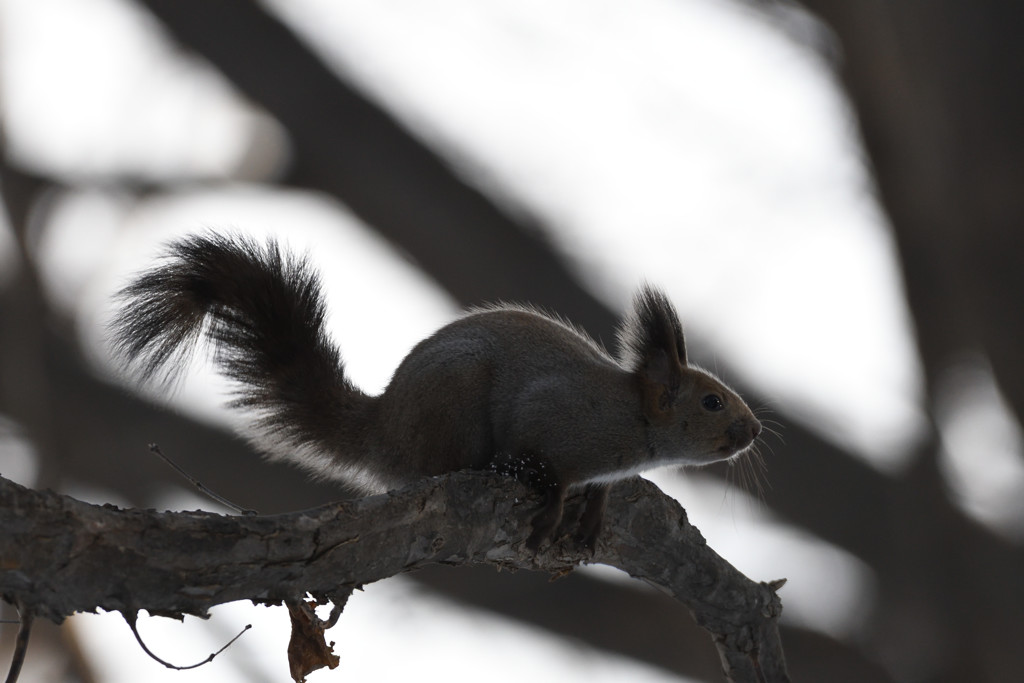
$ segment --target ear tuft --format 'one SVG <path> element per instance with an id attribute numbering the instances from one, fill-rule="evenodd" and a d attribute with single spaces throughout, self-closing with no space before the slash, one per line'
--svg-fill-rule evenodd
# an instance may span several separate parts
<path id="1" fill-rule="evenodd" d="M 620 363 L 625 369 L 636 372 L 648 367 L 657 358 L 663 358 L 673 365 L 686 366 L 687 362 L 684 336 L 681 324 L 674 307 L 662 291 L 645 283 L 634 297 L 633 308 L 623 321 L 617 335 Z"/>
<path id="2" fill-rule="evenodd" d="M 645 284 L 637 293 L 632 311 L 626 316 L 618 333 L 620 364 L 639 378 L 644 400 L 645 413 L 650 421 L 661 422 L 670 419 L 674 402 L 682 381 L 683 370 L 687 362 L 685 345 L 682 328 L 675 310 L 665 295 L 659 290 Z"/>

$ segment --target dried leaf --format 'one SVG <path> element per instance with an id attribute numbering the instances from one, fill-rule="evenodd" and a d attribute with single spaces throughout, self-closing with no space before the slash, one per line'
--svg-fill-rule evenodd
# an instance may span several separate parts
<path id="1" fill-rule="evenodd" d="M 339 657 L 333 653 L 333 642 L 328 645 L 325 640 L 323 622 L 316 618 L 312 608 L 302 602 L 295 604 L 288 604 L 292 629 L 288 650 L 290 673 L 295 683 L 304 683 L 307 675 L 319 669 L 326 667 L 334 670 L 340 662 Z"/>

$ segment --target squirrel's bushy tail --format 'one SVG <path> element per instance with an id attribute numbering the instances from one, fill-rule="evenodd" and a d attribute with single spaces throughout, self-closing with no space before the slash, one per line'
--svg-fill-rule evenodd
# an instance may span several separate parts
<path id="1" fill-rule="evenodd" d="M 270 455 L 296 461 L 317 473 L 372 487 L 372 482 L 360 481 L 363 438 L 375 401 L 361 392 L 346 378 L 341 356 L 324 331 L 325 308 L 317 275 L 305 259 L 287 253 L 272 239 L 263 245 L 245 237 L 206 234 L 187 237 L 169 244 L 165 262 L 141 275 L 117 294 L 122 306 L 111 326 L 114 347 L 127 367 L 138 372 L 144 380 L 172 381 L 183 371 L 193 351 L 204 337 L 212 343 L 215 365 L 236 384 L 232 407 L 254 411 L 252 442 Z"/>

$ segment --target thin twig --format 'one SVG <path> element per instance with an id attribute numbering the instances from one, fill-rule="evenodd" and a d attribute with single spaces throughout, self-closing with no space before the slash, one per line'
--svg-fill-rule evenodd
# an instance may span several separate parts
<path id="1" fill-rule="evenodd" d="M 168 456 L 164 454 L 157 444 L 153 443 L 149 445 L 149 450 L 161 458 L 178 473 L 187 480 L 200 491 L 212 499 L 239 514 L 246 515 L 258 515 L 256 510 L 244 508 L 230 501 L 211 490 L 189 474 Z"/>
<path id="2" fill-rule="evenodd" d="M 341 587 L 338 592 L 330 596 L 329 599 L 332 609 L 327 619 L 321 619 L 316 615 L 315 610 L 309 609 L 311 618 L 324 630 L 328 630 L 334 627 L 337 623 L 348 601 L 355 589 L 351 587 Z"/>
<path id="3" fill-rule="evenodd" d="M 18 679 L 26 657 L 33 618 L 31 611 L 19 609 L 21 626 L 17 635 L 13 657 L 6 681 L 6 683 L 15 683 Z"/>
<path id="4" fill-rule="evenodd" d="M 345 606 L 345 602 L 332 604 L 332 610 L 326 620 L 320 620 L 321 626 L 326 630 L 334 627 L 337 623 L 342 613 Z"/>
<path id="5" fill-rule="evenodd" d="M 146 646 L 139 633 L 137 627 L 137 613 L 131 615 L 123 614 L 125 620 L 132 631 L 138 643 L 145 653 L 153 659 L 167 668 L 177 670 L 187 670 L 197 668 L 211 662 L 217 656 L 229 647 L 248 630 L 253 626 L 248 624 L 233 638 L 217 651 L 211 654 L 204 660 L 195 664 L 184 666 L 174 665 L 161 658 L 155 654 Z"/>

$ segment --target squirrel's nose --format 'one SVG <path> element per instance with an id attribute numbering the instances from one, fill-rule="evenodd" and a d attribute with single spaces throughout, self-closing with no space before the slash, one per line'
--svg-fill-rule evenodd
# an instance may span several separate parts
<path id="1" fill-rule="evenodd" d="M 727 431 L 731 440 L 738 449 L 743 449 L 750 445 L 758 436 L 761 432 L 762 428 L 758 420 L 754 419 L 752 421 L 742 420 L 737 420 L 730 425 Z"/>

